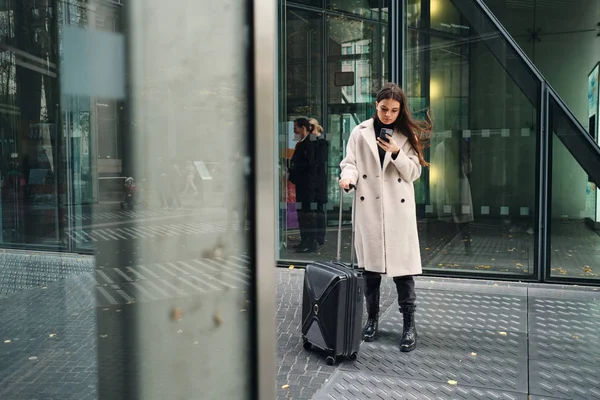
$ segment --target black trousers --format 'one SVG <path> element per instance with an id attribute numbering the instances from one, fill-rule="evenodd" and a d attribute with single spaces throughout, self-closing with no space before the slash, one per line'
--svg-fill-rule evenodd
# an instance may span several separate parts
<path id="1" fill-rule="evenodd" d="M 316 221 L 316 239 L 319 244 L 323 244 L 325 240 L 326 230 L 326 222 L 325 207 L 325 203 L 318 202 L 316 205 L 315 215 Z"/>
<path id="2" fill-rule="evenodd" d="M 303 241 L 306 246 L 316 248 L 317 244 L 317 220 L 315 210 L 312 209 L 312 202 L 302 202 L 299 209 L 297 210 L 300 233 Z"/>
<path id="3" fill-rule="evenodd" d="M 365 296 L 367 304 L 367 311 L 369 315 L 378 314 L 379 310 L 380 289 L 382 277 L 379 273 L 369 271 L 365 271 L 363 275 L 365 282 Z M 393 279 L 396 286 L 398 297 L 398 304 L 400 307 L 407 306 L 411 306 L 415 304 L 416 300 L 415 281 L 413 276 L 402 276 L 400 277 L 394 277 Z"/>

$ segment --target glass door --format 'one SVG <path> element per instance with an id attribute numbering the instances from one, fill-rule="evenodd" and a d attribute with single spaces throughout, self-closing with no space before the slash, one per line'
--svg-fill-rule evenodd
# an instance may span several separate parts
<path id="1" fill-rule="evenodd" d="M 385 38 L 386 30 L 382 29 L 382 24 L 333 15 L 326 18 L 329 39 L 327 50 L 327 74 L 328 78 L 327 91 L 327 139 L 329 143 L 328 174 L 328 217 L 329 225 L 336 226 L 338 221 L 340 192 L 337 182 L 339 177 L 339 164 L 345 154 L 346 144 L 353 129 L 362 122 L 372 117 L 375 111 L 375 95 L 385 81 L 383 72 L 386 58 L 381 56 L 386 54 Z M 345 195 L 343 207 L 348 212 L 351 206 L 351 197 Z M 349 211 L 344 222 L 349 222 Z"/>
<path id="2" fill-rule="evenodd" d="M 474 2 L 444 0 L 407 2 L 405 13 L 408 25 L 405 73 L 405 84 L 414 114 L 423 118 L 423 111 L 429 108 L 435 125 L 427 155 L 431 166 L 425 170 L 415 187 L 418 205 L 418 221 L 424 270 L 434 273 L 457 275 L 479 275 L 509 277 L 532 277 L 535 271 L 536 225 L 537 148 L 540 135 L 539 121 L 541 83 L 511 51 L 498 52 L 500 34 L 485 22 L 485 17 L 475 6 Z"/>

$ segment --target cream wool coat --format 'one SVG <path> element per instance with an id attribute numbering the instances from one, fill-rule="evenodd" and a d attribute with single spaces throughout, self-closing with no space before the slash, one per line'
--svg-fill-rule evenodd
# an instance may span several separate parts
<path id="1" fill-rule="evenodd" d="M 352 131 L 348 142 L 346 156 L 340 164 L 342 179 L 347 179 L 356 186 L 355 245 L 359 266 L 368 271 L 384 273 L 391 277 L 422 274 L 422 270 L 416 216 L 415 196 L 413 182 L 421 176 L 421 167 L 417 154 L 406 137 L 399 132 L 394 131 L 393 138 L 401 150 L 394 161 L 389 152 L 385 155 L 383 169 L 381 169 L 373 118 L 363 122 Z"/>

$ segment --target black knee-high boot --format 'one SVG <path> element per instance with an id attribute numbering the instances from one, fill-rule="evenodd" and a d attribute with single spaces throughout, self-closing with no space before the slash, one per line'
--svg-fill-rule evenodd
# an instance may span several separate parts
<path id="1" fill-rule="evenodd" d="M 415 324 L 416 294 L 414 277 L 410 276 L 405 276 L 401 277 L 395 277 L 394 281 L 396 285 L 398 296 L 398 302 L 403 318 L 403 323 L 402 338 L 400 344 L 400 350 L 404 352 L 410 352 L 416 348 L 417 336 L 417 332 Z"/>
<path id="2" fill-rule="evenodd" d="M 379 310 L 380 302 L 380 296 L 381 274 L 372 272 L 365 271 L 364 275 L 365 281 L 365 294 L 366 306 L 368 318 L 363 330 L 363 340 L 368 342 L 373 341 L 376 337 L 378 329 Z"/>

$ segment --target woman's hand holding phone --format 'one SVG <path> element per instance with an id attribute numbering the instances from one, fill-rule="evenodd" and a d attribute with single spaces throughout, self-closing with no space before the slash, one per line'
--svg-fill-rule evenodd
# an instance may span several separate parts
<path id="1" fill-rule="evenodd" d="M 391 152 L 393 154 L 397 154 L 400 150 L 399 146 L 397 144 L 389 133 L 385 132 L 386 137 L 387 141 L 382 138 L 381 135 L 377 138 L 378 144 L 379 146 L 387 152 Z M 384 132 L 383 128 L 382 130 L 382 134 Z"/>

